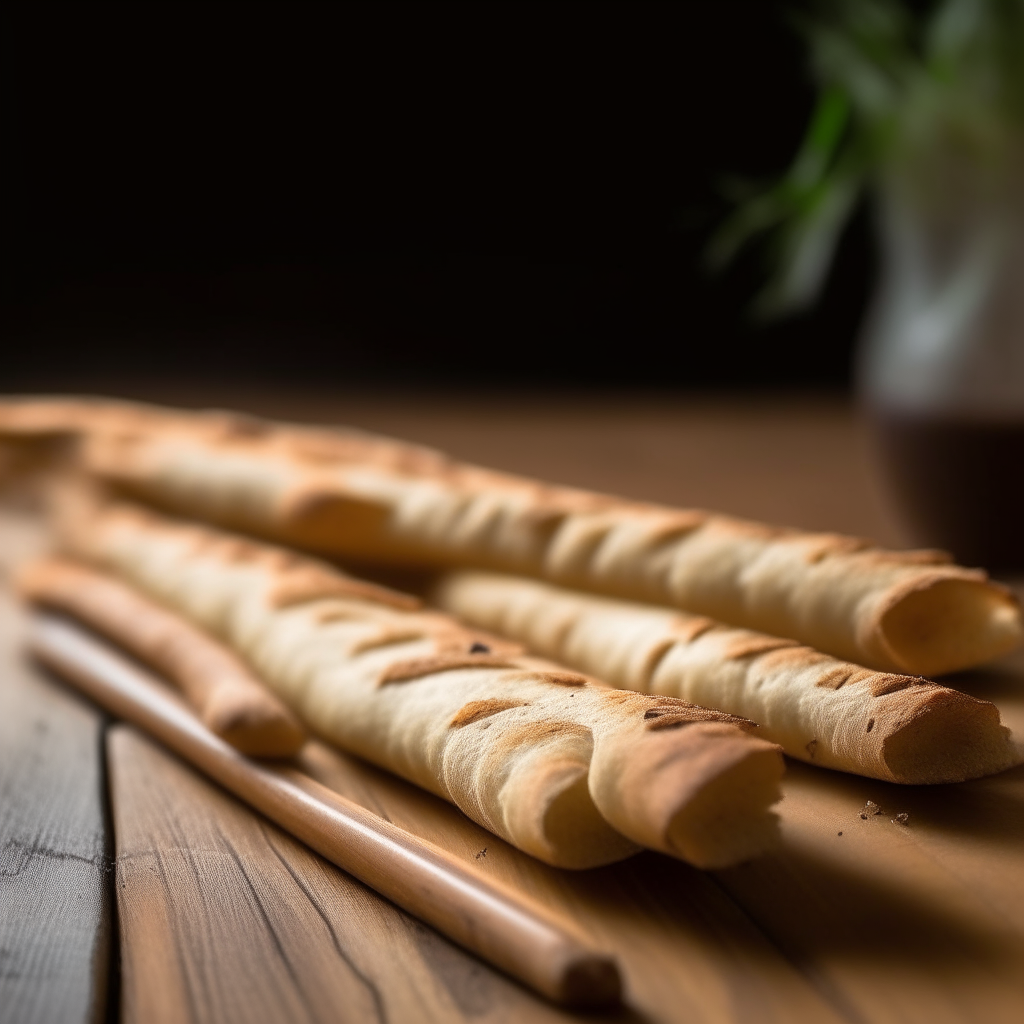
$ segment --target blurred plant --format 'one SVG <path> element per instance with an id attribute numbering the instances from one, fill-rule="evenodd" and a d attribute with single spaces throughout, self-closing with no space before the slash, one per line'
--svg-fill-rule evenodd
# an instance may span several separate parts
<path id="1" fill-rule="evenodd" d="M 823 0 L 812 13 L 797 16 L 797 25 L 807 40 L 819 93 L 804 139 L 789 170 L 767 190 L 746 189 L 746 195 L 734 195 L 737 207 L 712 240 L 707 254 L 712 267 L 724 267 L 753 237 L 766 236 L 770 266 L 769 280 L 754 302 L 754 314 L 767 319 L 810 306 L 821 290 L 841 232 L 866 186 L 874 186 L 939 211 L 952 198 L 959 207 L 991 201 L 1024 165 L 1024 0 L 940 0 L 922 15 L 897 0 Z"/>

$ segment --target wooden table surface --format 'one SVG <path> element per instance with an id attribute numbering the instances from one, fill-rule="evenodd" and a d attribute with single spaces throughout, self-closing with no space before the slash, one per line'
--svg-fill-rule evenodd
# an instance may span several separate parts
<path id="1" fill-rule="evenodd" d="M 552 1007 L 462 951 L 333 867 L 128 727 L 111 723 L 20 655 L 21 611 L 4 596 L 0 618 L 0 1021 L 239 1021 L 546 1021 L 584 1019 Z M 545 867 L 485 832 L 447 804 L 391 776 L 314 743 L 301 757 L 306 770 L 329 786 L 543 900 L 617 953 L 626 979 L 626 1007 L 610 1020 L 708 1022 L 1018 1022 L 1024 1019 L 1024 768 L 959 786 L 904 788 L 790 763 L 782 806 L 784 844 L 779 853 L 728 871 L 704 873 L 650 852 L 612 867 L 575 873 Z M 713 508 L 813 528 L 837 529 L 899 544 L 901 536 L 872 480 L 862 432 L 847 406 L 827 400 L 721 401 L 479 398 L 389 399 L 238 395 L 220 402 L 261 412 L 359 425 L 432 444 L 478 462 L 637 497 Z M 956 679 L 954 684 L 999 703 L 1006 723 L 1024 739 L 1024 658 Z M 8 569 L 41 542 L 38 527 L 24 510 L 0 514 L 0 563 Z M 869 798 L 885 809 L 882 815 L 859 816 Z"/>

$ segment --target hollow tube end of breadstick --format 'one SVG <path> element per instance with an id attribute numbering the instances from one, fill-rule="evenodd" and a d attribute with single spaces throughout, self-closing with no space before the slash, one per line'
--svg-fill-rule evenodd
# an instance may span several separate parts
<path id="1" fill-rule="evenodd" d="M 733 723 L 700 720 L 640 736 L 599 746 L 590 770 L 595 801 L 610 822 L 632 841 L 678 858 L 704 870 L 731 867 L 766 852 L 779 841 L 778 819 L 771 807 L 781 798 L 781 779 L 785 769 L 780 746 L 755 737 Z"/>
<path id="2" fill-rule="evenodd" d="M 908 591 L 886 608 L 877 621 L 878 638 L 894 668 L 915 675 L 934 676 L 976 667 L 1008 653 L 1024 643 L 1024 627 L 1018 602 L 1009 589 L 984 579 L 943 578 Z"/>
<path id="3" fill-rule="evenodd" d="M 587 764 L 562 756 L 538 755 L 523 763 L 506 784 L 507 791 L 517 797 L 506 810 L 505 826 L 508 838 L 518 847 L 552 866 L 573 870 L 590 869 L 619 861 L 639 851 L 640 847 L 622 835 L 606 821 L 594 804 L 588 789 Z"/>
<path id="4" fill-rule="evenodd" d="M 560 867 L 577 870 L 603 866 L 620 861 L 638 852 L 640 848 L 609 825 L 594 805 L 589 793 L 587 777 L 585 771 L 568 787 L 559 792 L 548 806 L 543 820 L 544 838 L 552 856 L 542 858 Z"/>
<path id="5" fill-rule="evenodd" d="M 780 839 L 779 818 L 772 808 L 782 796 L 781 781 L 785 768 L 780 749 L 773 744 L 751 738 L 749 742 L 734 745 L 733 751 L 722 751 L 722 765 L 671 819 L 665 832 L 668 850 L 696 867 L 707 870 L 731 867 L 766 853 L 778 844 Z"/>

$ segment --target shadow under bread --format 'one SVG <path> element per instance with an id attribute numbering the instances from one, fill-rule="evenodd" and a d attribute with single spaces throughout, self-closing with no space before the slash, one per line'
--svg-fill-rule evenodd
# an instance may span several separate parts
<path id="1" fill-rule="evenodd" d="M 844 961 L 851 955 L 862 961 L 916 966 L 930 975 L 941 965 L 955 965 L 959 970 L 987 973 L 1020 961 L 1022 941 L 1008 942 L 1006 933 L 981 913 L 972 914 L 938 904 L 924 886 L 918 889 L 862 869 L 850 860 L 836 860 L 820 852 L 786 843 L 783 850 L 714 874 L 723 888 L 743 908 L 761 931 L 795 963 L 837 955 Z"/>

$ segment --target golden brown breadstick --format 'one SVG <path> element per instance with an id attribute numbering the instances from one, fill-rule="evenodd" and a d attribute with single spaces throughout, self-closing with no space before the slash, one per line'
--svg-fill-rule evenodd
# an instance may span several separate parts
<path id="1" fill-rule="evenodd" d="M 833 656 L 889 672 L 934 675 L 979 665 L 1016 647 L 1024 636 L 1018 604 L 1012 594 L 979 571 L 956 566 L 941 551 L 892 552 L 855 538 L 782 529 L 701 511 L 666 508 L 540 483 L 455 462 L 435 451 L 353 431 L 300 428 L 221 413 L 196 414 L 100 400 L 0 401 L 0 435 L 19 438 L 63 433 L 80 441 L 79 465 L 162 506 L 300 547 L 351 558 L 421 565 L 472 565 L 537 576 L 580 589 L 667 605 L 768 634 L 791 637 Z"/>
<path id="2" fill-rule="evenodd" d="M 70 560 L 49 559 L 32 563 L 22 568 L 15 583 L 20 594 L 30 601 L 68 613 L 112 639 L 178 685 L 208 728 L 240 751 L 256 756 L 283 757 L 296 753 L 304 741 L 304 732 L 295 718 L 234 654 L 202 631 L 115 578 Z"/>
<path id="3" fill-rule="evenodd" d="M 203 727 L 158 681 L 73 624 L 39 614 L 31 626 L 27 644 L 41 661 L 114 715 L 134 723 L 329 860 L 468 949 L 559 1003 L 592 1008 L 617 1003 L 622 990 L 616 962 L 596 948 L 591 940 L 523 894 L 503 886 L 448 853 L 328 789 L 292 766 L 272 766 L 241 757 Z M 133 741 L 123 728 L 113 730 L 113 743 Z"/>
<path id="4" fill-rule="evenodd" d="M 1003 770 L 1020 759 L 995 705 L 922 679 L 874 671 L 835 659 L 791 641 L 717 624 L 711 620 L 665 609 L 578 593 L 533 580 L 490 573 L 463 571 L 442 575 L 431 594 L 439 606 L 473 624 L 527 644 L 534 651 L 628 689 L 676 697 L 758 721 L 765 737 L 779 743 L 789 755 L 810 763 L 898 783 L 921 784 L 958 782 Z"/>
<path id="5" fill-rule="evenodd" d="M 770 808 L 778 798 L 783 763 L 778 747 L 750 735 L 750 722 L 681 701 L 613 690 L 553 664 L 522 656 L 520 647 L 463 627 L 446 615 L 403 608 L 390 592 L 369 587 L 318 562 L 197 524 L 184 524 L 131 506 L 115 505 L 80 514 L 63 537 L 76 553 L 106 566 L 230 644 L 304 720 L 322 736 L 454 802 L 473 819 L 525 851 L 558 866 L 581 868 L 612 862 L 645 845 L 704 867 L 720 867 L 754 856 L 776 840 L 778 823 Z"/>

